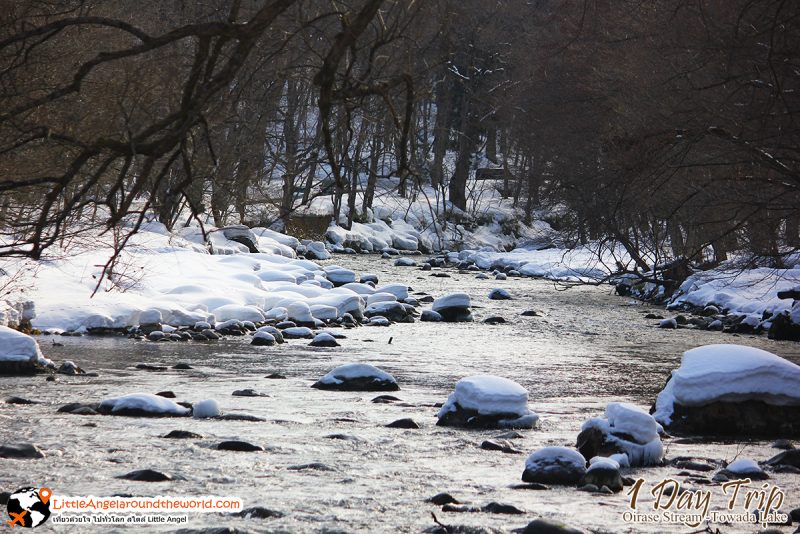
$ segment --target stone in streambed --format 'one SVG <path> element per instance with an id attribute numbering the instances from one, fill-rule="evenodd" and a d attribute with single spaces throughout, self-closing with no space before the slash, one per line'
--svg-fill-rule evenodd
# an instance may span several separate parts
<path id="1" fill-rule="evenodd" d="M 216 447 L 217 450 L 244 452 L 257 452 L 264 451 L 264 448 L 260 446 L 252 444 L 248 442 L 237 440 L 229 440 L 219 443 Z"/>
<path id="2" fill-rule="evenodd" d="M 579 452 L 563 447 L 545 447 L 534 452 L 527 458 L 522 478 L 523 482 L 533 482 L 545 484 L 568 485 L 576 485 L 586 473 L 586 460 Z"/>
<path id="3" fill-rule="evenodd" d="M 502 440 L 486 440 L 481 443 L 480 448 L 486 450 L 499 451 L 504 453 L 513 454 L 521 454 L 525 451 L 520 450 L 516 448 L 510 443 L 506 441 Z"/>
<path id="4" fill-rule="evenodd" d="M 279 518 L 284 516 L 284 513 L 259 506 L 255 507 L 250 507 L 238 512 L 231 514 L 235 516 L 242 517 L 246 519 L 260 519 Z"/>
<path id="5" fill-rule="evenodd" d="M 114 478 L 135 481 L 154 482 L 169 481 L 173 480 L 173 477 L 164 473 L 150 469 L 144 469 L 140 470 L 132 471 L 126 474 L 118 476 Z"/>
<path id="6" fill-rule="evenodd" d="M 391 428 L 414 429 L 422 428 L 413 419 L 409 418 L 401 418 L 384 426 Z"/>
<path id="7" fill-rule="evenodd" d="M 38 459 L 46 457 L 35 445 L 28 443 L 14 443 L 8 444 L 0 445 L 0 458 L 19 459 Z"/>
<path id="8" fill-rule="evenodd" d="M 400 390 L 397 382 L 393 376 L 369 364 L 355 363 L 350 363 L 338 367 L 329 372 L 312 385 L 312 388 L 345 391 L 393 391 Z"/>
<path id="9" fill-rule="evenodd" d="M 529 523 L 519 534 L 584 534 L 584 531 L 574 528 L 568 526 L 548 519 L 539 518 Z"/>
<path id="10" fill-rule="evenodd" d="M 168 439 L 200 439 L 204 437 L 200 434 L 198 434 L 190 431 L 182 430 L 174 430 L 161 437 Z"/>

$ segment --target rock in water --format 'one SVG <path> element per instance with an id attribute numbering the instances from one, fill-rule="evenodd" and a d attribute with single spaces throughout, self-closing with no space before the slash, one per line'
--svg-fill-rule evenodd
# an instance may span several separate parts
<path id="1" fill-rule="evenodd" d="M 236 440 L 227 440 L 229 441 L 224 441 L 218 444 L 216 448 L 220 450 L 243 452 L 257 452 L 265 450 L 263 447 L 249 443 L 244 441 Z"/>
<path id="2" fill-rule="evenodd" d="M 414 429 L 418 429 L 420 428 L 419 424 L 414 421 L 413 419 L 409 418 L 402 418 L 404 419 L 399 419 L 390 423 L 384 426 L 391 428 Z"/>
<path id="3" fill-rule="evenodd" d="M 424 322 L 441 322 L 443 319 L 441 315 L 437 312 L 432 310 L 423 310 L 421 315 L 420 320 Z"/>
<path id="4" fill-rule="evenodd" d="M 586 460 L 579 452 L 565 447 L 545 447 L 534 452 L 527 458 L 522 478 L 523 482 L 560 485 L 576 485 L 586 473 Z"/>
<path id="5" fill-rule="evenodd" d="M 103 414 L 111 415 L 141 417 L 164 417 L 187 416 L 191 413 L 189 409 L 176 403 L 171 400 L 156 395 L 140 393 L 141 394 L 132 394 L 104 400 L 97 406 L 97 411 Z"/>
<path id="6" fill-rule="evenodd" d="M 265 331 L 257 331 L 252 338 L 251 345 L 260 346 L 273 346 L 276 342 L 276 338 L 271 334 Z"/>
<path id="7" fill-rule="evenodd" d="M 494 288 L 489 292 L 488 297 L 491 300 L 508 300 L 513 299 L 511 295 L 507 290 L 500 288 Z"/>
<path id="8" fill-rule="evenodd" d="M 748 459 L 740 458 L 730 464 L 724 469 L 719 472 L 729 480 L 738 479 L 743 479 L 748 478 L 752 480 L 765 480 L 769 478 L 769 475 L 763 471 L 755 461 Z"/>
<path id="9" fill-rule="evenodd" d="M 192 432 L 183 430 L 174 430 L 161 437 L 168 439 L 202 439 L 203 435 Z"/>
<path id="10" fill-rule="evenodd" d="M 130 472 L 126 474 L 118 476 L 116 478 L 135 481 L 155 482 L 168 481 L 173 480 L 173 477 L 164 473 L 150 469 L 143 469 Z"/>
<path id="11" fill-rule="evenodd" d="M 776 355 L 760 349 L 737 345 L 720 344 L 700 347 L 684 352 L 680 367 L 672 372 L 670 380 L 659 394 L 652 410 L 655 418 L 670 432 L 705 436 L 712 435 L 732 435 L 745 438 L 756 437 L 789 438 L 800 436 L 800 372 L 800 367 Z"/>
<path id="12" fill-rule="evenodd" d="M 618 492 L 623 490 L 623 482 L 619 471 L 620 465 L 614 460 L 602 457 L 596 457 L 591 460 L 590 465 L 586 473 L 577 484 L 580 486 L 593 485 L 599 488 L 607 487 L 613 492 Z"/>
<path id="13" fill-rule="evenodd" d="M 584 534 L 584 531 L 561 524 L 547 519 L 539 518 L 529 523 L 521 532 L 521 534 Z"/>
<path id="14" fill-rule="evenodd" d="M 19 443 L 17 444 L 8 444 L 0 445 L 0 457 L 14 459 L 38 459 L 46 457 L 35 445 L 28 443 Z"/>
<path id="15" fill-rule="evenodd" d="M 54 363 L 43 356 L 38 344 L 32 337 L 5 326 L 0 326 L 0 375 L 18 375 L 33 374 L 42 371 L 46 368 L 54 368 Z"/>
<path id="16" fill-rule="evenodd" d="M 577 439 L 577 448 L 584 457 L 609 456 L 622 452 L 626 455 L 631 466 L 647 466 L 660 464 L 665 453 L 659 435 L 661 427 L 652 416 L 642 409 L 631 404 L 614 402 L 607 406 L 605 418 L 595 417 L 585 422 Z"/>
<path id="17" fill-rule="evenodd" d="M 470 309 L 471 303 L 469 296 L 464 293 L 450 293 L 433 300 L 432 310 L 440 314 L 444 322 L 470 322 L 473 320 Z"/>
<path id="18" fill-rule="evenodd" d="M 527 407 L 528 393 L 522 386 L 505 378 L 489 375 L 477 375 L 458 380 L 454 391 L 448 398 L 439 412 L 437 426 L 459 426 L 475 428 L 531 428 L 536 427 L 539 417 Z"/>
<path id="19" fill-rule="evenodd" d="M 339 347 L 340 345 L 330 333 L 322 332 L 317 334 L 311 342 L 309 346 L 316 347 Z"/>
<path id="20" fill-rule="evenodd" d="M 312 385 L 313 388 L 346 391 L 393 391 L 400 390 L 397 382 L 393 376 L 369 364 L 357 363 L 350 363 L 338 367 L 329 372 Z"/>

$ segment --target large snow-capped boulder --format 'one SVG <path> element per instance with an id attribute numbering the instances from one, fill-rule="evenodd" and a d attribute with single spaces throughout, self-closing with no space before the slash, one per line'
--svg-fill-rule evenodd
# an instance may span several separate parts
<path id="1" fill-rule="evenodd" d="M 647 466 L 659 464 L 664 457 L 664 449 L 659 434 L 663 430 L 653 417 L 643 409 L 628 403 L 614 402 L 608 404 L 604 418 L 594 417 L 585 422 L 577 439 L 577 448 L 585 458 L 591 458 L 598 456 L 610 456 L 621 453 L 626 455 L 630 466 Z"/>
<path id="2" fill-rule="evenodd" d="M 144 393 L 138 393 L 103 400 L 98 407 L 98 412 L 110 415 L 147 417 L 165 417 L 188 416 L 192 410 L 180 405 L 169 399 L 156 395 Z"/>
<path id="3" fill-rule="evenodd" d="M 545 447 L 534 452 L 526 458 L 525 469 L 522 475 L 522 480 L 526 482 L 546 484 L 565 485 L 576 485 L 586 473 L 586 460 L 578 451 L 564 447 L 553 446 Z"/>
<path id="4" fill-rule="evenodd" d="M 665 387 L 658 395 L 653 411 L 654 418 L 671 432 L 707 435 L 726 435 L 776 437 L 796 437 L 800 435 L 800 366 L 769 352 L 757 348 L 728 344 L 718 344 L 694 348 L 684 353 L 680 367 L 674 371 Z"/>
<path id="5" fill-rule="evenodd" d="M 32 337 L 5 326 L 0 326 L 0 374 L 31 374 L 41 370 L 45 367 L 54 367 L 53 362 L 43 356 L 38 344 Z"/>
<path id="6" fill-rule="evenodd" d="M 312 385 L 313 388 L 321 389 L 347 391 L 395 391 L 400 389 L 396 379 L 390 374 L 369 364 L 357 363 L 349 363 L 337 367 L 325 375 Z"/>
<path id="7" fill-rule="evenodd" d="M 456 292 L 447 294 L 435 299 L 432 305 L 432 310 L 440 314 L 444 322 L 469 322 L 473 320 L 470 308 L 471 304 L 470 297 L 465 293 Z"/>
<path id="8" fill-rule="evenodd" d="M 528 408 L 528 391 L 514 381 L 501 377 L 490 375 L 476 375 L 460 379 L 456 384 L 455 389 L 439 411 L 437 426 L 458 426 L 476 428 L 532 428 L 536 426 L 540 417 Z"/>
<path id="9" fill-rule="evenodd" d="M 313 260 L 326 260 L 331 258 L 331 254 L 326 248 L 324 243 L 318 241 L 314 241 L 298 247 L 297 249 L 298 253 L 302 253 L 306 258 Z"/>

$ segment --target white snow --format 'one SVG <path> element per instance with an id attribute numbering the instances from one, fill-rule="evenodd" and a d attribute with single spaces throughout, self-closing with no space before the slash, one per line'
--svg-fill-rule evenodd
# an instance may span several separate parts
<path id="1" fill-rule="evenodd" d="M 0 326 L 0 361 L 11 362 L 27 362 L 36 363 L 46 366 L 53 366 L 53 362 L 43 356 L 38 344 L 34 338 L 25 334 L 4 326 Z"/>
<path id="2" fill-rule="evenodd" d="M 591 471 L 595 469 L 616 470 L 620 469 L 621 465 L 615 458 L 609 457 L 595 456 L 589 460 L 590 465 L 587 471 Z"/>
<path id="3" fill-rule="evenodd" d="M 448 308 L 469 308 L 471 304 L 469 295 L 465 293 L 456 292 L 447 294 L 435 299 L 432 305 L 433 312 Z"/>
<path id="4" fill-rule="evenodd" d="M 177 404 L 171 400 L 163 397 L 147 393 L 136 393 L 103 400 L 100 404 L 101 407 L 111 409 L 112 413 L 127 409 L 131 409 L 140 410 L 154 414 L 188 415 L 189 409 Z"/>
<path id="5" fill-rule="evenodd" d="M 399 284 L 396 283 L 392 284 L 388 284 L 380 287 L 375 290 L 376 293 L 388 293 L 394 295 L 397 300 L 401 301 L 409 296 L 408 291 L 408 287 L 404 284 Z"/>
<path id="6" fill-rule="evenodd" d="M 162 319 L 162 314 L 160 310 L 155 308 L 151 308 L 141 312 L 139 316 L 139 324 L 142 325 L 157 324 L 161 323 Z"/>
<path id="7" fill-rule="evenodd" d="M 580 453 L 575 450 L 564 447 L 556 446 L 551 446 L 539 449 L 528 456 L 525 463 L 526 469 L 532 470 L 561 471 L 564 466 L 571 466 L 577 470 L 585 469 L 586 460 Z"/>
<path id="8" fill-rule="evenodd" d="M 310 306 L 306 302 L 296 301 L 287 305 L 286 308 L 289 320 L 303 322 L 314 322 L 314 318 L 312 314 Z"/>
<path id="9" fill-rule="evenodd" d="M 397 300 L 396 296 L 390 293 L 381 292 L 377 292 L 372 294 L 367 297 L 367 305 L 370 306 L 377 303 L 382 302 L 396 302 Z"/>
<path id="10" fill-rule="evenodd" d="M 637 466 L 645 466 L 658 464 L 664 456 L 664 450 L 659 434 L 663 429 L 651 415 L 641 408 L 628 403 L 614 402 L 608 404 L 604 418 L 597 417 L 591 418 L 583 423 L 581 430 L 596 428 L 603 432 L 607 440 L 618 446 L 625 454 L 630 465 Z M 632 442 L 621 435 L 631 436 Z"/>
<path id="11" fill-rule="evenodd" d="M 328 279 L 335 284 L 340 284 L 355 283 L 356 279 L 356 275 L 353 271 L 337 265 L 332 265 L 324 267 L 324 271 Z"/>
<path id="12" fill-rule="evenodd" d="M 800 367 L 772 353 L 756 348 L 730 344 L 714 344 L 695 348 L 685 352 L 679 368 L 673 371 L 671 379 L 657 397 L 654 417 L 663 424 L 670 425 L 675 403 L 685 406 L 699 406 L 718 401 L 739 401 L 754 399 L 775 405 L 800 405 Z"/>
<path id="13" fill-rule="evenodd" d="M 264 315 L 256 306 L 242 306 L 234 304 L 228 304 L 214 309 L 212 312 L 217 321 L 227 321 L 231 320 L 244 321 L 260 322 L 264 321 Z"/>
<path id="14" fill-rule="evenodd" d="M 297 337 L 307 337 L 311 336 L 312 332 L 311 328 L 305 327 L 291 327 L 283 330 L 282 333 L 288 337 L 290 336 Z"/>
<path id="15" fill-rule="evenodd" d="M 373 378 L 379 381 L 396 383 L 395 378 L 390 374 L 376 367 L 369 364 L 359 363 L 349 363 L 337 367 L 322 377 L 318 382 L 326 384 L 342 384 L 345 380 L 359 378 Z"/>
<path id="16" fill-rule="evenodd" d="M 745 475 L 755 473 L 760 473 L 763 471 L 756 462 L 750 459 L 741 458 L 731 463 L 724 469 L 736 475 Z"/>
<path id="17" fill-rule="evenodd" d="M 193 405 L 192 416 L 195 418 L 213 418 L 221 416 L 221 410 L 217 401 L 213 399 L 208 399 L 197 402 Z"/>
<path id="18" fill-rule="evenodd" d="M 539 417 L 528 408 L 528 391 L 516 382 L 502 377 L 491 375 L 476 375 L 460 379 L 456 384 L 454 392 L 450 394 L 447 400 L 439 411 L 438 418 L 442 417 L 449 412 L 457 410 L 456 404 L 465 409 L 474 410 L 483 415 L 506 414 L 513 414 L 519 417 L 534 417 L 534 423 Z"/>

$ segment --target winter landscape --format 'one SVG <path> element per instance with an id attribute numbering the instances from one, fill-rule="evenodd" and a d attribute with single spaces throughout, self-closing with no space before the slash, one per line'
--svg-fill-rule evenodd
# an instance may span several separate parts
<path id="1" fill-rule="evenodd" d="M 792 3 L 759 0 L 719 5 L 709 2 L 479 2 L 366 0 L 327 4 L 289 0 L 216 0 L 207 3 L 22 0 L 0 13 L 0 494 L 4 528 L 30 527 L 71 532 L 366 532 L 485 533 L 800 532 L 800 130 L 798 124 L 800 8 Z M 215 503 L 206 507 L 140 504 L 170 500 Z"/>

